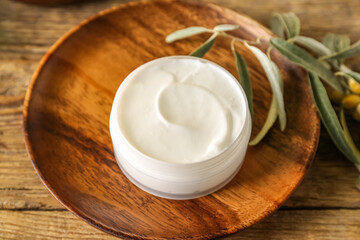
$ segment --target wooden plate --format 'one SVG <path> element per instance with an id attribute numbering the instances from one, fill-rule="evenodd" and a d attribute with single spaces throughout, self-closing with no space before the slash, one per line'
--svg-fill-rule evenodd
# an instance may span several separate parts
<path id="1" fill-rule="evenodd" d="M 184 55 L 190 52 L 209 36 L 205 34 L 167 45 L 164 40 L 166 35 L 181 28 L 196 25 L 210 27 L 223 23 L 238 24 L 242 27 L 232 33 L 239 37 L 254 40 L 260 35 L 267 39 L 272 35 L 269 30 L 247 17 L 225 8 L 210 4 L 164 0 L 130 3 L 104 11 L 76 27 L 56 42 L 42 60 L 32 79 L 25 99 L 24 122 L 26 144 L 35 169 L 46 186 L 65 207 L 88 223 L 106 232 L 123 237 L 158 239 L 195 239 L 216 237 L 234 233 L 255 223 L 272 213 L 286 200 L 302 179 L 314 156 L 319 136 L 319 121 L 305 74 L 274 51 L 272 57 L 279 66 L 284 79 L 286 110 L 289 123 L 285 132 L 280 132 L 277 124 L 259 145 L 248 149 L 245 162 L 238 175 L 224 188 L 211 195 L 197 199 L 185 201 L 167 200 L 150 195 L 135 187 L 122 173 L 114 159 L 108 124 L 113 97 L 122 80 L 138 66 L 153 59 L 169 55 Z M 255 110 L 254 133 L 258 132 L 264 121 L 270 104 L 271 90 L 260 65 L 249 51 L 240 44 L 236 46 L 248 63 L 254 87 L 254 98 Z M 236 74 L 229 40 L 220 37 L 206 57 Z"/>

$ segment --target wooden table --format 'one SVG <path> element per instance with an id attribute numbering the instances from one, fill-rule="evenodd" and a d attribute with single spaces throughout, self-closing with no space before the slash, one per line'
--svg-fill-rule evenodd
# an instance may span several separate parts
<path id="1" fill-rule="evenodd" d="M 33 169 L 25 148 L 22 127 L 22 112 L 24 95 L 29 81 L 40 59 L 55 40 L 82 20 L 104 9 L 127 1 L 92 1 L 47 8 L 23 4 L 6 0 L 0 0 L 0 239 L 117 239 L 84 223 L 62 207 L 43 185 Z M 303 182 L 291 197 L 277 212 L 260 223 L 233 236 L 228 239 L 360 239 L 360 192 L 356 190 L 354 182 L 358 175 L 356 169 L 339 153 L 331 142 L 326 132 L 322 131 L 318 152 L 313 164 Z M 272 12 L 277 11 L 293 11 L 300 17 L 303 24 L 302 34 L 320 39 L 327 32 L 350 34 L 352 41 L 360 39 L 360 2 L 356 0 L 286 0 L 242 0 L 209 0 L 247 14 L 267 26 Z M 360 143 L 360 128 L 353 124 L 353 131 L 356 141 Z M 360 72 L 360 64 L 356 59 L 348 64 Z"/>

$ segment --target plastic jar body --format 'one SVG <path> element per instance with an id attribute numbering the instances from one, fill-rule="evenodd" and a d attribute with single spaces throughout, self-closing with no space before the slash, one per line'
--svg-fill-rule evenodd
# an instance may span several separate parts
<path id="1" fill-rule="evenodd" d="M 211 193 L 219 189 L 228 183 L 236 174 L 239 170 L 243 162 L 251 132 L 251 120 L 250 113 L 247 106 L 246 96 L 235 78 L 229 72 L 217 65 L 225 74 L 231 75 L 231 77 L 238 85 L 243 102 L 245 120 L 238 136 L 232 144 L 222 152 L 215 156 L 209 159 L 197 162 L 189 163 L 173 163 L 161 161 L 150 157 L 139 151 L 127 141 L 120 128 L 118 122 L 118 101 L 124 87 L 137 71 L 141 71 L 142 66 L 135 70 L 126 78 L 117 91 L 114 101 L 110 117 L 110 132 L 113 144 L 115 157 L 120 167 L 129 180 L 137 186 L 145 191 L 157 196 L 172 199 L 190 199 L 200 197 Z M 174 56 L 166 58 L 193 58 L 185 56 Z M 155 60 L 146 64 L 154 64 Z"/>

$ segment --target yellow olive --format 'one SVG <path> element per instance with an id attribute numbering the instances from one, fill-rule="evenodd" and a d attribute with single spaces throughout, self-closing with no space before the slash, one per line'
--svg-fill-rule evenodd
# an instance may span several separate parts
<path id="1" fill-rule="evenodd" d="M 356 107 L 360 102 L 360 96 L 358 95 L 352 94 L 350 94 L 346 96 L 342 99 L 342 103 L 344 107 L 344 108 L 348 109 L 352 109 Z"/>
<path id="2" fill-rule="evenodd" d="M 343 99 L 344 95 L 342 92 L 335 90 L 330 90 L 329 95 L 330 100 L 336 103 L 340 104 L 342 99 Z"/>
<path id="3" fill-rule="evenodd" d="M 360 94 L 360 84 L 352 78 L 351 77 L 348 81 L 349 87 L 352 92 L 356 94 Z"/>
<path id="4" fill-rule="evenodd" d="M 360 121 L 360 105 L 359 103 L 356 107 L 356 108 L 353 113 L 353 118 L 358 121 Z"/>

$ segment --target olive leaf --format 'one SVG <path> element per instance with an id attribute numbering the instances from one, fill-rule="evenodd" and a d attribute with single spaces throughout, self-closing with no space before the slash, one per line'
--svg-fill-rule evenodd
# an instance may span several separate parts
<path id="1" fill-rule="evenodd" d="M 285 13 L 281 14 L 277 13 L 273 14 L 273 15 L 270 22 L 270 29 L 280 37 L 285 39 L 285 35 L 286 35 L 286 39 L 289 39 L 299 35 L 300 31 L 300 20 L 294 13 L 290 12 L 289 13 Z"/>
<path id="2" fill-rule="evenodd" d="M 283 80 L 282 80 L 280 71 L 276 64 L 272 61 L 271 62 L 271 63 L 273 70 L 276 74 L 276 75 L 280 77 L 278 77 L 279 84 L 282 94 L 284 94 Z"/>
<path id="3" fill-rule="evenodd" d="M 323 39 L 323 44 L 329 48 L 331 52 L 332 53 L 326 55 L 330 55 L 333 53 L 335 53 L 346 49 L 350 47 L 350 40 L 348 36 L 344 35 L 335 34 L 329 33 Z M 337 68 L 342 64 L 343 60 L 330 60 L 330 63 L 336 68 Z"/>
<path id="4" fill-rule="evenodd" d="M 298 35 L 299 35 L 300 31 L 300 21 L 298 17 L 292 12 L 288 12 L 290 13 L 286 13 L 282 14 L 282 16 L 289 30 L 290 35 L 288 35 L 288 38 L 292 38 Z"/>
<path id="5" fill-rule="evenodd" d="M 332 53 L 331 50 L 322 43 L 312 38 L 303 36 L 296 36 L 295 38 L 294 36 L 293 42 L 302 46 L 308 49 L 314 53 L 318 56 L 324 56 L 329 55 Z"/>
<path id="6" fill-rule="evenodd" d="M 318 75 L 327 83 L 333 88 L 338 91 L 343 92 L 343 90 L 339 82 L 332 72 L 324 66 L 316 59 L 307 52 L 299 47 L 282 39 L 278 39 L 272 38 L 270 41 L 272 46 L 276 49 L 283 55 L 287 57 L 290 61 L 304 68 L 308 71 L 313 72 Z"/>
<path id="7" fill-rule="evenodd" d="M 277 111 L 279 116 L 280 128 L 283 132 L 286 126 L 286 114 L 284 104 L 282 84 L 282 80 L 280 72 L 275 64 L 259 49 L 253 46 L 249 46 L 246 42 L 245 46 L 256 56 L 263 68 L 265 72 L 270 83 L 270 85 L 272 89 L 273 95 L 275 95 L 277 107 Z"/>
<path id="8" fill-rule="evenodd" d="M 349 145 L 349 143 L 345 136 L 345 134 L 334 110 L 329 99 L 325 88 L 321 82 L 316 74 L 308 72 L 308 77 L 310 84 L 312 92 L 313 97 L 323 124 L 327 130 L 332 140 L 339 150 L 351 161 L 356 164 L 359 163 L 360 159 L 354 151 Z"/>
<path id="9" fill-rule="evenodd" d="M 235 57 L 236 65 L 238 76 L 239 81 L 246 95 L 249 109 L 251 114 L 252 119 L 253 117 L 253 99 L 252 94 L 253 96 L 251 80 L 248 71 L 247 65 L 245 61 L 241 55 L 237 52 L 233 44 L 232 46 L 232 50 L 234 54 Z"/>
<path id="10" fill-rule="evenodd" d="M 254 139 L 249 142 L 249 146 L 253 146 L 259 143 L 267 133 L 276 121 L 278 115 L 278 111 L 277 106 L 275 94 L 273 94 L 271 103 L 270 108 L 268 113 L 267 118 L 262 128 Z"/>
<path id="11" fill-rule="evenodd" d="M 323 44 L 330 49 L 332 53 L 338 52 L 346 49 L 350 47 L 350 40 L 348 36 L 344 35 L 334 34 L 332 33 L 328 33 L 324 38 L 323 40 Z"/>
<path id="12" fill-rule="evenodd" d="M 214 43 L 218 34 L 219 33 L 214 33 L 210 38 L 195 50 L 190 54 L 189 54 L 190 56 L 199 57 L 201 58 L 202 57 L 208 52 Z"/>
<path id="13" fill-rule="evenodd" d="M 285 31 L 287 35 L 288 33 L 289 35 L 289 31 L 287 28 L 285 23 L 283 19 L 279 13 L 276 13 L 272 15 L 270 22 L 270 27 L 271 31 L 277 35 L 281 38 L 285 39 Z"/>
<path id="14" fill-rule="evenodd" d="M 353 140 L 349 131 L 345 117 L 344 108 L 342 107 L 341 106 L 339 116 L 341 125 L 342 125 L 346 142 L 348 143 L 348 145 L 351 149 L 357 160 L 355 163 L 356 166 L 359 170 L 360 172 L 360 152 L 358 148 L 356 146 Z"/>
<path id="15" fill-rule="evenodd" d="M 358 73 L 354 71 L 353 71 L 344 65 L 341 65 L 340 70 L 345 73 L 351 77 L 360 84 L 360 73 Z"/>
<path id="16" fill-rule="evenodd" d="M 284 92 L 283 82 L 280 71 L 275 63 L 271 61 L 271 64 L 272 70 L 275 74 L 279 84 L 282 96 L 282 103 L 279 105 L 278 103 L 278 113 L 280 126 L 280 130 L 283 131 L 285 130 L 287 121 L 286 116 L 284 100 L 283 98 Z"/>
<path id="17" fill-rule="evenodd" d="M 168 35 L 165 40 L 166 40 L 167 43 L 169 43 L 182 39 L 195 35 L 200 34 L 205 32 L 209 32 L 210 30 L 206 28 L 197 26 L 192 26 L 194 27 L 190 27 L 176 31 Z"/>
<path id="18" fill-rule="evenodd" d="M 331 54 L 332 55 L 322 57 L 322 59 L 336 59 L 340 60 L 352 57 L 358 55 L 360 52 L 360 41 L 359 41 L 355 43 L 348 48 L 338 52 Z"/>
<path id="19" fill-rule="evenodd" d="M 293 38 L 293 42 L 311 51 L 320 57 L 324 56 L 329 55 L 333 52 L 332 51 L 322 43 L 312 38 L 303 36 L 297 36 Z M 329 61 L 323 60 L 319 62 L 327 68 L 327 69 L 331 69 L 331 66 L 338 68 L 339 64 L 336 60 L 331 60 Z"/>
<path id="20" fill-rule="evenodd" d="M 213 28 L 216 31 L 229 31 L 234 30 L 240 27 L 239 25 L 225 24 L 220 24 L 222 25 L 218 25 Z"/>

